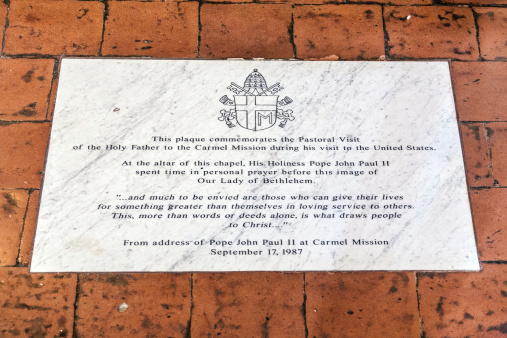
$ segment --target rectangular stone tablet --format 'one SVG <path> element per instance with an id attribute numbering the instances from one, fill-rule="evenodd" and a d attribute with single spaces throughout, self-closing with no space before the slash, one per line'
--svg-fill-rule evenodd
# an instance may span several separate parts
<path id="1" fill-rule="evenodd" d="M 233 271 L 445 270 L 479 270 L 477 254 L 448 62 L 347 62 L 66 59 L 62 62 L 30 272 Z"/>

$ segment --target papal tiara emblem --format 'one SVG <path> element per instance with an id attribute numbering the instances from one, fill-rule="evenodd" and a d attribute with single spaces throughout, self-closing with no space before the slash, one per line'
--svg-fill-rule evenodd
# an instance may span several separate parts
<path id="1" fill-rule="evenodd" d="M 287 96 L 280 100 L 278 94 L 283 88 L 278 82 L 269 87 L 261 73 L 255 69 L 246 79 L 243 87 L 233 83 L 227 88 L 234 93 L 233 100 L 226 95 L 220 97 L 220 102 L 225 105 L 235 107 L 228 110 L 222 109 L 219 120 L 224 122 L 231 128 L 235 127 L 234 121 L 243 128 L 255 131 L 266 129 L 272 127 L 279 121 L 279 127 L 284 127 L 288 121 L 293 121 L 292 110 L 285 110 L 278 108 L 289 104 L 294 101 Z"/>

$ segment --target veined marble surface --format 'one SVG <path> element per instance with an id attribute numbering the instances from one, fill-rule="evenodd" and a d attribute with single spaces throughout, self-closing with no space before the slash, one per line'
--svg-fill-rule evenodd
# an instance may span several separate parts
<path id="1" fill-rule="evenodd" d="M 444 62 L 346 62 L 63 59 L 62 64 L 31 265 L 31 272 L 185 271 L 451 270 L 479 270 L 448 64 Z"/>

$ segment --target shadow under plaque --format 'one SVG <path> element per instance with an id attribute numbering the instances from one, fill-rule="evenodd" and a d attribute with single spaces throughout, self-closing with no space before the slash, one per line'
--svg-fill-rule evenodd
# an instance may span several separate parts
<path id="1" fill-rule="evenodd" d="M 480 270 L 478 261 L 448 62 L 344 62 L 79 59 L 66 58 L 62 61 L 55 111 L 46 165 L 30 272 L 229 271 L 457 270 Z"/>

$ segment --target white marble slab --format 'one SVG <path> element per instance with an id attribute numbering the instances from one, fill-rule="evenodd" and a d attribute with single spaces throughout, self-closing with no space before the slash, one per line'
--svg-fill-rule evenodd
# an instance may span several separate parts
<path id="1" fill-rule="evenodd" d="M 34 272 L 179 271 L 446 270 L 479 270 L 448 64 L 444 62 L 344 62 L 63 59 L 30 271 Z"/>

